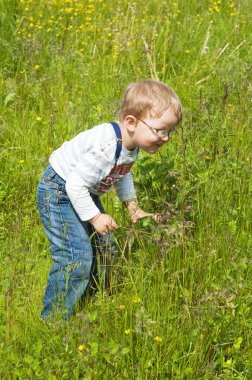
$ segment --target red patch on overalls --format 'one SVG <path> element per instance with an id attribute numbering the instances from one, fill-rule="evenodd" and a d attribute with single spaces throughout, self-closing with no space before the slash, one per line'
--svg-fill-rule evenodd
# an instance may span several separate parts
<path id="1" fill-rule="evenodd" d="M 134 162 L 127 164 L 122 164 L 117 166 L 115 165 L 112 169 L 111 171 L 105 178 L 101 180 L 99 189 L 98 190 L 99 193 L 106 193 L 109 189 L 114 183 L 119 181 L 125 175 L 130 171 L 132 166 L 133 166 Z"/>

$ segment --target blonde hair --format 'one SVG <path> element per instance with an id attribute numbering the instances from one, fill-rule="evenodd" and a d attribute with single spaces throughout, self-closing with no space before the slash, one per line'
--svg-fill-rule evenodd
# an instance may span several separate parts
<path id="1" fill-rule="evenodd" d="M 122 99 L 121 106 L 119 113 L 120 120 L 123 120 L 127 115 L 131 115 L 139 119 L 143 117 L 148 116 L 155 118 L 158 118 L 172 105 L 174 112 L 177 117 L 179 123 L 182 119 L 182 107 L 179 99 L 175 92 L 167 85 L 162 82 L 150 79 L 130 84 L 126 89 Z"/>

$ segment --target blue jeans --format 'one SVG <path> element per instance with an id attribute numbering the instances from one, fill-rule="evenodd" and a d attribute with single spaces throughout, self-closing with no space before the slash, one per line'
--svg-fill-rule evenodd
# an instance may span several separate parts
<path id="1" fill-rule="evenodd" d="M 114 254 L 114 243 L 111 233 L 104 236 L 96 233 L 91 224 L 85 221 L 81 221 L 74 209 L 69 199 L 65 189 L 65 182 L 53 169 L 50 164 L 46 169 L 38 185 L 37 192 L 37 201 L 41 219 L 47 236 L 49 240 L 52 256 L 54 262 L 50 271 L 43 301 L 44 307 L 41 314 L 42 318 L 47 318 L 51 317 L 57 313 L 60 313 L 64 319 L 68 319 L 75 309 L 78 303 L 83 297 L 92 276 L 95 283 L 97 280 L 97 273 L 102 276 L 106 286 L 108 286 L 109 267 L 112 262 Z M 104 210 L 98 196 L 91 195 L 94 202 L 103 214 Z"/>

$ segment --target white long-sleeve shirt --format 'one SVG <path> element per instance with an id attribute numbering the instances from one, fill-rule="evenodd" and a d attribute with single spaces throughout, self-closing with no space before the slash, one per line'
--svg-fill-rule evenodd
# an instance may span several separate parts
<path id="1" fill-rule="evenodd" d="M 113 127 L 110 123 L 104 123 L 80 133 L 70 141 L 66 141 L 60 148 L 53 152 L 49 159 L 51 165 L 58 175 L 66 181 L 66 191 L 73 206 L 80 217 L 81 220 L 88 220 L 97 215 L 99 211 L 92 199 L 89 193 L 100 195 L 106 193 L 114 183 L 119 198 L 123 201 L 136 198 L 132 177 L 131 168 L 137 157 L 138 151 L 138 147 L 132 151 L 127 150 L 122 144 L 122 150 L 115 167 L 115 155 L 117 143 L 117 139 Z"/>

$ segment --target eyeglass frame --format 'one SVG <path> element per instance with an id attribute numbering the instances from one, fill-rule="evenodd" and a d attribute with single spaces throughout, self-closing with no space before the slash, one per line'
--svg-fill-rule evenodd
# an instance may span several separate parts
<path id="1" fill-rule="evenodd" d="M 136 120 L 140 121 L 148 127 L 152 132 L 155 136 L 162 138 L 166 137 L 170 138 L 171 133 L 176 133 L 177 131 L 178 130 L 172 129 L 173 130 L 168 130 L 168 131 L 164 129 L 157 129 L 151 126 L 143 120 L 141 119 L 137 119 L 136 117 Z M 157 132 L 165 132 L 165 134 L 163 135 L 161 135 Z"/>

